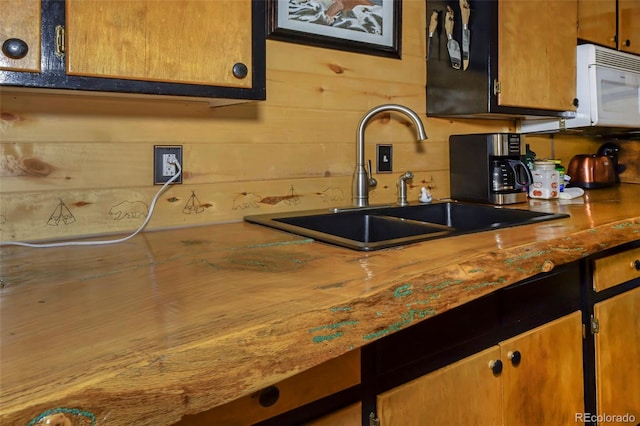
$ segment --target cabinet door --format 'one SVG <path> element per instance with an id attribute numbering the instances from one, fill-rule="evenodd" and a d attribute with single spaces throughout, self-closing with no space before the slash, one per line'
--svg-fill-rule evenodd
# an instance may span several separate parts
<path id="1" fill-rule="evenodd" d="M 578 0 L 578 38 L 615 49 L 617 47 L 616 40 L 617 29 L 616 26 L 616 0 L 602 0 L 598 1 L 588 0 Z"/>
<path id="2" fill-rule="evenodd" d="M 618 0 L 618 35 L 619 49 L 629 53 L 640 54 L 640 0 Z"/>
<path id="3" fill-rule="evenodd" d="M 629 291 L 594 305 L 594 313 L 599 322 L 599 332 L 595 334 L 596 361 L 597 405 L 598 414 L 633 415 L 636 419 L 640 419 L 640 287 Z"/>
<path id="4" fill-rule="evenodd" d="M 576 96 L 575 90 L 576 72 L 577 8 L 576 1 L 535 0 L 512 1 L 504 0 L 498 2 L 498 79 L 501 85 L 498 101 L 499 105 L 505 106 L 546 109 L 560 111 L 575 111 L 573 101 Z"/>
<path id="5" fill-rule="evenodd" d="M 360 402 L 336 411 L 313 421 L 304 424 L 304 426 L 349 426 L 360 425 L 362 422 L 362 406 Z"/>
<path id="6" fill-rule="evenodd" d="M 104 0 L 98 2 L 82 0 L 67 0 L 66 11 L 66 39 L 67 71 L 68 75 L 197 84 L 233 87 L 250 87 L 252 82 L 251 48 L 252 44 L 251 0 L 206 1 L 194 0 Z M 232 72 L 235 63 L 243 63 L 249 71 L 245 78 L 236 78 Z"/>
<path id="7" fill-rule="evenodd" d="M 0 57 L 0 70 L 6 70 L 36 72 L 40 71 L 40 60 L 41 42 L 40 37 L 41 15 L 41 4 L 40 0 L 1 0 L 0 29 L 0 43 L 3 47 Z M 5 54 L 6 44 L 8 39 L 17 39 L 14 43 L 18 42 L 17 40 L 24 42 L 28 50 L 25 57 L 15 59 Z"/>
<path id="8" fill-rule="evenodd" d="M 582 346 L 582 333 L 581 312 L 575 312 L 569 315 L 517 336 L 500 344 L 502 358 L 504 363 L 503 384 L 504 425 L 557 425 L 576 425 L 576 413 L 584 413 Z M 521 358 L 516 362 L 519 354 Z"/>
<path id="9" fill-rule="evenodd" d="M 502 424 L 500 375 L 494 376 L 489 366 L 491 362 L 500 359 L 499 347 L 495 346 L 471 356 L 379 395 L 377 399 L 378 415 L 382 426 L 418 426 L 431 425 L 435 426 L 484 425 L 497 425 Z"/>

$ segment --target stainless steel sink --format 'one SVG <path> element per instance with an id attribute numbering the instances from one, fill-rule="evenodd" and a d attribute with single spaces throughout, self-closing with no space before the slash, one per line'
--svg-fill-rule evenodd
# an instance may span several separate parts
<path id="1" fill-rule="evenodd" d="M 247 222 L 255 223 L 290 232 L 325 242 L 358 250 L 373 250 L 439 238 L 529 224 L 550 220 L 569 217 L 565 214 L 555 214 L 450 201 L 401 207 L 374 207 L 339 210 L 335 212 L 320 210 L 269 214 L 248 216 L 244 218 Z"/>

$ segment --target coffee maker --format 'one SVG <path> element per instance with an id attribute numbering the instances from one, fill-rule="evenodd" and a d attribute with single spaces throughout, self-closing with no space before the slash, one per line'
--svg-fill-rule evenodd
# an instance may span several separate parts
<path id="1" fill-rule="evenodd" d="M 528 186 L 532 183 L 532 176 L 530 170 L 521 160 L 524 135 L 507 133 L 451 135 L 449 139 L 450 169 L 450 184 L 451 198 L 455 200 L 495 204 L 500 205 L 526 202 Z"/>

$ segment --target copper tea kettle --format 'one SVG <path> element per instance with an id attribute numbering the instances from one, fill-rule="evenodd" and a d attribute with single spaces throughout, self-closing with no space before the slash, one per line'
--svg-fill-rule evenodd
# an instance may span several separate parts
<path id="1" fill-rule="evenodd" d="M 618 168 L 618 153 L 621 148 L 617 145 L 609 142 L 600 147 L 597 154 L 583 154 L 575 155 L 571 160 L 567 169 L 567 175 L 570 176 L 570 185 L 580 187 L 586 189 L 592 189 L 609 187 L 619 183 Z"/>

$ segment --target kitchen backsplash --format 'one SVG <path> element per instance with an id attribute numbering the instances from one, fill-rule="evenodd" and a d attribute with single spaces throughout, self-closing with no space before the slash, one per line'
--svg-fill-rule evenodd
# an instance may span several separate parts
<path id="1" fill-rule="evenodd" d="M 272 41 L 267 42 L 267 101 L 217 108 L 200 103 L 151 99 L 103 98 L 76 95 L 71 96 L 2 90 L 0 102 L 0 239 L 32 241 L 129 232 L 137 228 L 148 213 L 150 203 L 159 186 L 153 186 L 153 145 L 183 145 L 183 184 L 170 187 L 161 197 L 147 229 L 159 229 L 236 221 L 249 214 L 350 205 L 357 126 L 364 113 L 376 105 L 395 102 L 413 109 L 423 118 L 429 140 L 415 143 L 413 127 L 403 115 L 380 114 L 366 127 L 366 158 L 375 160 L 375 144 L 393 144 L 393 173 L 377 175 L 378 187 L 371 192 L 371 203 L 392 202 L 396 197 L 396 179 L 408 169 L 416 174 L 409 188 L 409 200 L 418 199 L 422 185 L 430 188 L 435 198 L 449 197 L 448 142 L 449 134 L 506 131 L 514 131 L 513 121 L 436 119 L 426 117 L 425 71 L 425 1 L 404 1 L 402 60 Z M 571 153 L 584 149 L 586 142 L 559 143 L 546 137 L 531 138 L 540 156 L 553 153 L 568 162 Z"/>

